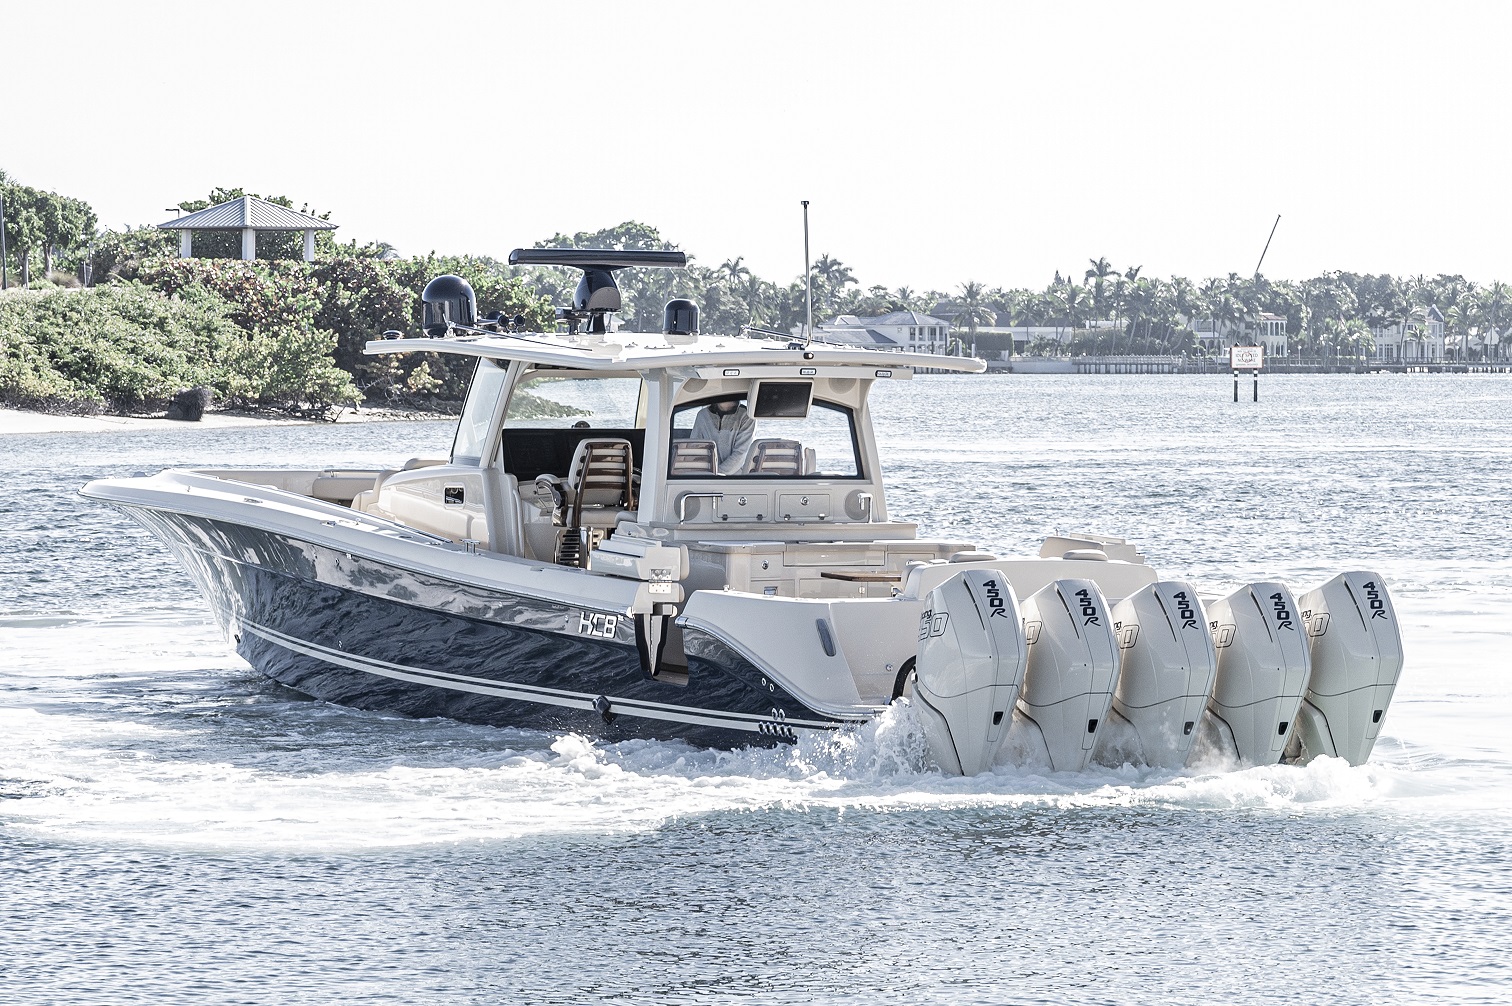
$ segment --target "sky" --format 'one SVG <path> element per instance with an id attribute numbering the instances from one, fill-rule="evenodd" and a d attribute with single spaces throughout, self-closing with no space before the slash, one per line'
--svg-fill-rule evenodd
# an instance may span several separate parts
<path id="1" fill-rule="evenodd" d="M 1271 278 L 1301 279 L 1330 269 L 1512 279 L 1512 203 L 1508 197 L 1512 5 L 1445 3 L 1149 3 L 753 2 L 321 3 L 125 3 L 5 4 L 6 100 L 0 107 L 0 167 L 22 183 L 87 199 L 109 227 L 163 222 L 171 205 L 222 186 L 287 196 L 333 215 L 339 240 L 386 240 L 404 251 L 503 255 L 553 234 L 645 221 L 708 266 L 739 256 L 759 275 L 785 283 L 803 272 L 801 199 L 811 200 L 812 253 L 839 257 L 864 285 L 955 291 L 963 281 L 1042 288 L 1058 270 L 1080 277 L 1093 257 L 1158 276 L 1251 274 L 1278 213 L 1282 217 L 1262 270 Z"/>

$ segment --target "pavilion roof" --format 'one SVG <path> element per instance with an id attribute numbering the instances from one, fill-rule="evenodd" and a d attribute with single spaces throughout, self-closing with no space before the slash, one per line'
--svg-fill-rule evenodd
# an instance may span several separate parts
<path id="1" fill-rule="evenodd" d="M 166 230 L 235 229 L 252 228 L 256 230 L 334 230 L 338 226 L 310 214 L 299 212 L 254 196 L 244 196 L 159 224 L 157 228 Z"/>

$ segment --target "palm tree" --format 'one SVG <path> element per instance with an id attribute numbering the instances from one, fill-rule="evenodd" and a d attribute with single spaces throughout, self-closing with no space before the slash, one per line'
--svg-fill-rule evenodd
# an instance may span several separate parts
<path id="1" fill-rule="evenodd" d="M 985 286 L 977 281 L 967 281 L 961 285 L 960 308 L 954 319 L 957 324 L 964 321 L 974 346 L 978 323 L 996 321 L 995 314 L 984 300 Z"/>
<path id="2" fill-rule="evenodd" d="M 815 305 L 830 313 L 835 313 L 845 287 L 856 282 L 853 272 L 839 260 L 827 254 L 822 254 L 812 267 Z"/>
<path id="3" fill-rule="evenodd" d="M 1458 335 L 1459 352 L 1458 356 L 1459 362 L 1467 362 L 1470 354 L 1470 334 L 1473 329 L 1481 327 L 1481 306 L 1472 289 L 1466 290 L 1444 315 L 1448 329 Z"/>
<path id="4" fill-rule="evenodd" d="M 1172 331 L 1167 338 L 1173 338 L 1178 318 L 1188 331 L 1193 330 L 1193 322 L 1205 309 L 1201 295 L 1191 281 L 1183 277 L 1176 277 L 1171 280 L 1169 291 L 1170 304 L 1173 315 L 1171 322 Z"/>
<path id="5" fill-rule="evenodd" d="M 1505 284 L 1499 281 L 1494 281 L 1483 291 L 1482 314 L 1489 320 L 1490 336 L 1496 340 L 1497 355 L 1504 357 L 1506 342 L 1500 327 L 1500 307 L 1506 298 L 1507 289 Z M 1488 340 L 1488 358 L 1490 353 Z"/>
<path id="6" fill-rule="evenodd" d="M 737 292 L 746 305 L 747 325 L 757 325 L 764 321 L 766 312 L 771 300 L 772 294 L 772 285 L 747 271 L 745 280 Z"/>
<path id="7" fill-rule="evenodd" d="M 823 279 L 832 289 L 837 290 L 856 282 L 852 271 L 839 260 L 832 257 L 826 253 L 821 255 L 812 267 L 816 277 Z"/>
<path id="8" fill-rule="evenodd" d="M 1095 278 L 1100 279 L 1105 279 L 1118 273 L 1104 256 L 1095 260 L 1089 259 L 1091 267 L 1087 270 L 1084 278 L 1090 280 Z"/>
<path id="9" fill-rule="evenodd" d="M 743 282 L 751 277 L 751 270 L 743 265 L 743 256 L 738 256 L 731 260 L 727 260 L 719 267 L 719 271 L 724 277 L 732 289 L 740 287 Z"/>
<path id="10" fill-rule="evenodd" d="M 1050 293 L 1059 320 L 1064 319 L 1074 333 L 1079 318 L 1088 306 L 1087 289 L 1070 283 L 1064 283 Z"/>
<path id="11" fill-rule="evenodd" d="M 1237 298 L 1226 289 L 1214 306 L 1216 320 L 1223 322 L 1237 329 L 1241 326 L 1245 317 L 1245 311 L 1243 306 Z"/>
<path id="12" fill-rule="evenodd" d="M 1106 302 L 1105 291 L 1107 279 L 1111 276 L 1118 276 L 1117 270 L 1111 265 L 1105 257 L 1100 257 L 1096 260 L 1088 259 L 1091 266 L 1086 272 L 1083 279 L 1091 281 L 1091 299 L 1095 322 L 1102 319 L 1105 315 Z M 1096 354 L 1100 335 L 1094 335 L 1094 356 Z"/>
<path id="13" fill-rule="evenodd" d="M 1141 321 L 1145 327 L 1145 346 L 1144 352 L 1148 352 L 1148 344 L 1152 336 L 1151 329 L 1154 317 L 1159 313 L 1169 310 L 1169 301 L 1164 284 L 1157 280 L 1135 278 L 1124 292 L 1124 310 L 1129 322 L 1128 352 L 1133 354 Z"/>

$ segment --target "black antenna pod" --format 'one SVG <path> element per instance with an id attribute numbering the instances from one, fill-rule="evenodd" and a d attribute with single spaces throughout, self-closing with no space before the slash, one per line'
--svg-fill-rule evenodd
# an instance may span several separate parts
<path id="1" fill-rule="evenodd" d="M 579 323 L 587 322 L 586 331 L 591 334 L 605 334 L 608 330 L 608 315 L 621 309 L 622 299 L 612 274 L 616 269 L 635 267 L 686 267 L 687 255 L 680 251 L 533 248 L 512 250 L 508 259 L 510 266 L 565 266 L 584 270 L 575 292 L 572 308 L 557 308 L 556 319 L 567 322 L 569 335 L 575 332 Z"/>

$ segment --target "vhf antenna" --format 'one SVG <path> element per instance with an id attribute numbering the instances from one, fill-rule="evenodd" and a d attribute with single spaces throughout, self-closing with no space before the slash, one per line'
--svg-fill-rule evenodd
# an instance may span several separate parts
<path id="1" fill-rule="evenodd" d="M 1255 275 L 1258 280 L 1260 274 L 1260 269 L 1272 239 L 1282 215 L 1278 214 L 1275 222 L 1268 238 L 1256 267 Z"/>
<path id="2" fill-rule="evenodd" d="M 809 200 L 802 200 L 804 228 L 805 286 L 806 316 L 806 323 L 804 348 L 808 348 L 813 336 L 812 287 L 812 275 L 810 261 L 808 212 Z"/>

